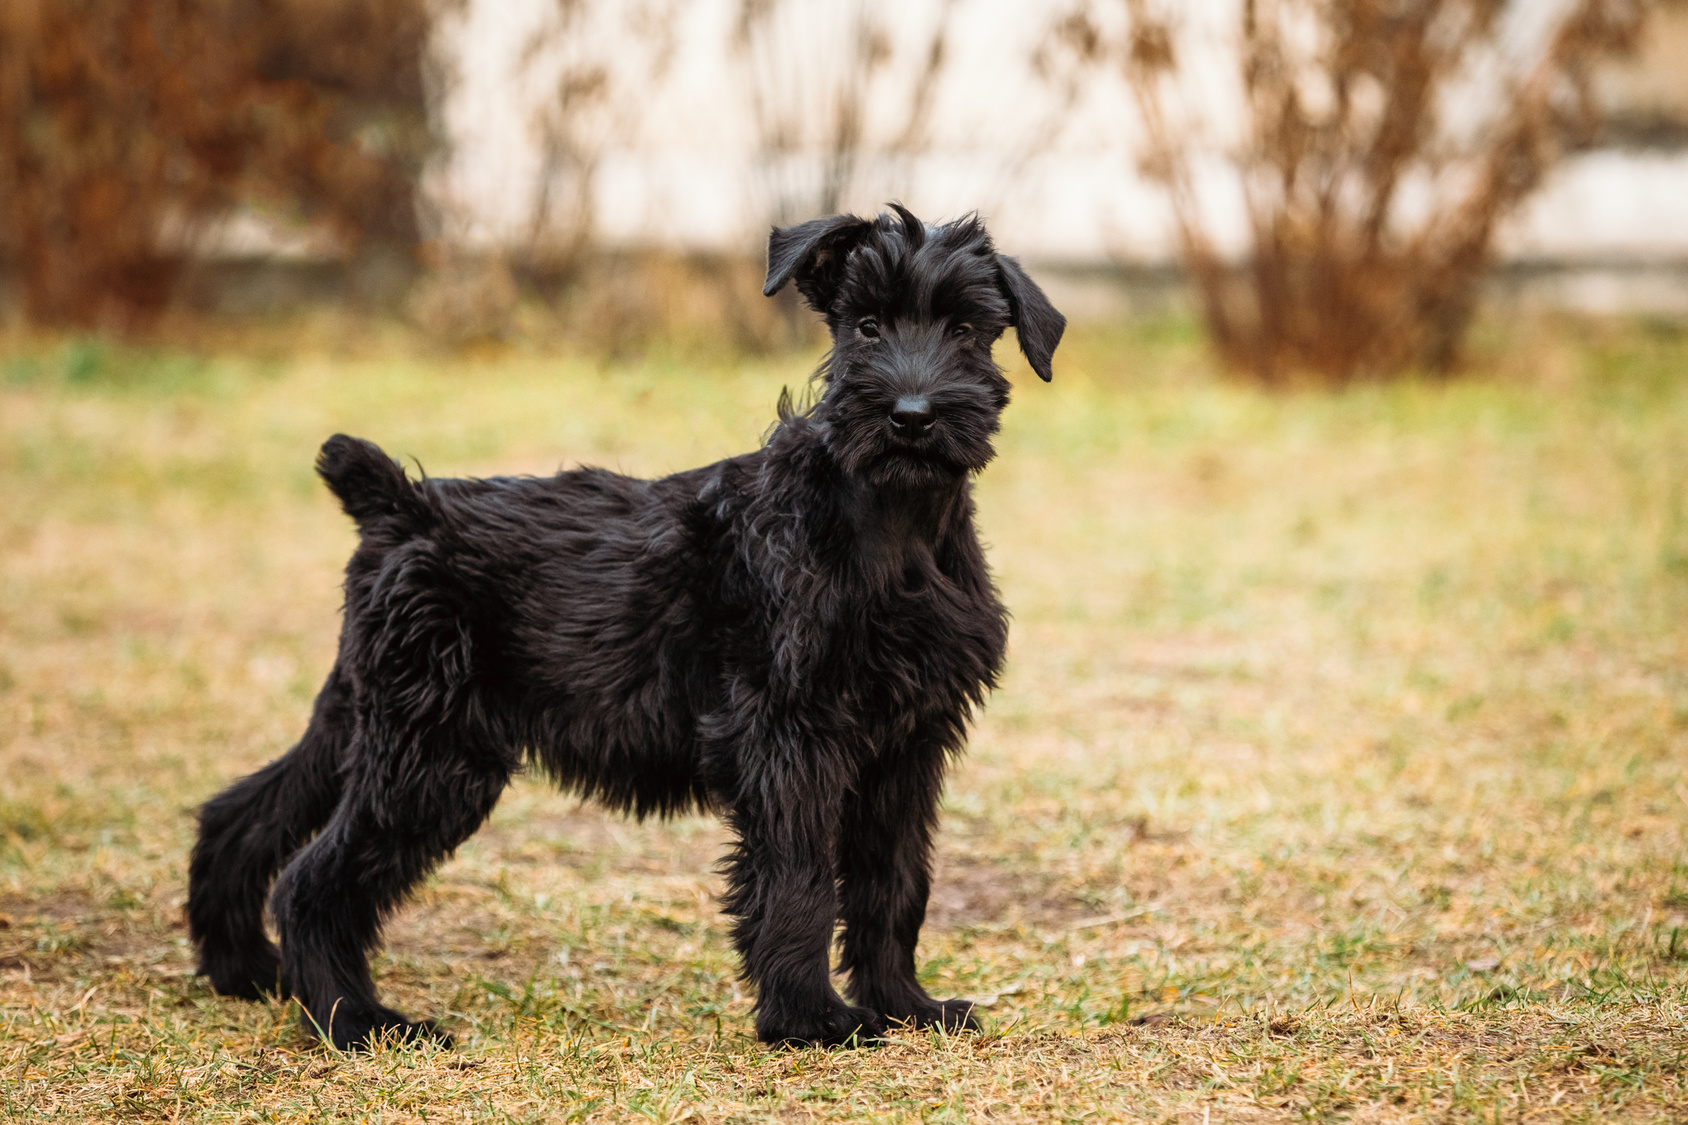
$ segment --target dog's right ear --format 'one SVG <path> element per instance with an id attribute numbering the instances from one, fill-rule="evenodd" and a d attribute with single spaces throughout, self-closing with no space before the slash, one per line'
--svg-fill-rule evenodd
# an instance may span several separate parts
<path id="1" fill-rule="evenodd" d="M 1060 341 L 1067 323 L 1065 316 L 1055 309 L 1041 289 L 1025 272 L 1016 259 L 998 253 L 997 260 L 999 275 L 1011 309 L 1012 321 L 1022 350 L 1036 374 L 1046 383 L 1052 380 L 1052 356 Z"/>
<path id="2" fill-rule="evenodd" d="M 843 267 L 850 250 L 873 229 L 872 221 L 849 215 L 838 215 L 773 230 L 769 238 L 767 275 L 763 295 L 771 297 L 792 279 L 812 309 L 824 315 L 829 311 L 843 275 Z"/>

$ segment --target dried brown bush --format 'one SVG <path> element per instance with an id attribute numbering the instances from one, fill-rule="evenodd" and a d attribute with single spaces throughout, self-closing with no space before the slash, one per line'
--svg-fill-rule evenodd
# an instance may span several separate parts
<path id="1" fill-rule="evenodd" d="M 1143 171 L 1169 192 L 1182 254 L 1218 349 L 1229 363 L 1271 384 L 1308 376 L 1333 384 L 1410 370 L 1447 371 L 1455 364 L 1499 222 L 1526 199 L 1569 146 L 1586 141 L 1600 122 L 1590 78 L 1599 61 L 1632 49 L 1648 6 L 1645 0 L 1569 0 L 1528 50 L 1528 18 L 1544 14 L 1540 4 L 1498 0 L 1240 0 L 1237 41 L 1243 109 L 1241 134 L 1231 153 L 1246 205 L 1249 246 L 1241 268 L 1224 259 L 1198 200 L 1192 165 L 1206 123 L 1177 104 L 1185 44 L 1173 10 L 1142 0 L 1093 1 L 1065 15 L 1042 48 L 1045 61 L 1107 68 L 1125 80 L 1144 125 Z"/>
<path id="2" fill-rule="evenodd" d="M 28 316 L 39 321 L 125 328 L 145 324 L 161 310 L 211 224 L 240 202 L 255 202 L 328 223 L 350 250 L 414 244 L 417 234 L 414 181 L 432 143 L 425 112 L 423 74 L 428 18 L 425 0 L 9 0 L 0 7 L 0 209 L 9 219 L 0 232 L 0 262 L 16 275 Z"/>
<path id="3" fill-rule="evenodd" d="M 548 0 L 535 11 L 520 13 L 517 18 L 537 18 L 524 37 L 509 75 L 517 100 L 530 108 L 526 135 L 539 159 L 519 223 L 488 239 L 471 194 L 447 189 L 432 194 L 439 237 L 429 241 L 422 256 L 429 270 L 411 290 L 408 306 L 412 321 L 440 343 L 459 347 L 505 338 L 518 328 L 523 292 L 541 299 L 524 325 L 530 330 L 545 322 L 574 340 L 615 353 L 643 343 L 653 324 L 649 311 L 617 306 L 618 295 L 641 300 L 641 287 L 627 285 L 630 260 L 595 244 L 598 213 L 597 175 L 607 151 L 619 146 L 637 148 L 652 92 L 665 78 L 677 47 L 677 27 L 689 0 Z M 642 268 L 648 254 L 631 263 Z M 543 315 L 546 302 L 556 316 Z"/>

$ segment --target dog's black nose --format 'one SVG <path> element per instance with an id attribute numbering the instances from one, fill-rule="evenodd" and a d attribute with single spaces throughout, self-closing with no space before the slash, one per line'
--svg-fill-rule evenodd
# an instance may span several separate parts
<path id="1" fill-rule="evenodd" d="M 890 418 L 894 428 L 901 436 L 912 437 L 921 435 L 929 428 L 934 420 L 934 415 L 929 401 L 923 396 L 903 396 L 898 399 L 891 413 Z"/>

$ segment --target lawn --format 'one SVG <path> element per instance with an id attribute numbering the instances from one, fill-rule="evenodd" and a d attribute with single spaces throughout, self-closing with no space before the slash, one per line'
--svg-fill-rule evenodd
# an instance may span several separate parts
<path id="1" fill-rule="evenodd" d="M 1073 335 L 1046 387 L 1020 365 L 997 461 L 978 482 L 983 536 L 1014 622 L 1009 671 L 950 781 L 921 965 L 930 990 L 987 1004 L 982 1035 L 903 1034 L 876 1050 L 771 1052 L 758 1045 L 717 902 L 722 831 L 707 818 L 636 825 L 526 779 L 390 926 L 376 977 L 397 1008 L 445 1020 L 459 1046 L 340 1057 L 307 1041 L 291 1006 L 220 1000 L 197 978 L 180 915 L 194 805 L 288 747 L 333 656 L 342 565 L 354 533 L 310 471 L 316 445 L 336 429 L 368 436 L 440 475 L 543 472 L 581 462 L 656 475 L 752 447 L 816 357 L 746 360 L 662 352 L 605 360 L 526 348 L 449 357 L 393 331 L 362 339 L 305 331 L 188 350 L 16 336 L 0 342 L 0 1117 L 9 1120 L 1182 1120 L 1684 1120 L 1688 1106 L 1688 335 L 1664 326 L 1544 323 L 1490 330 L 1465 378 L 1269 395 L 1215 376 L 1191 327 L 1172 320 Z"/>

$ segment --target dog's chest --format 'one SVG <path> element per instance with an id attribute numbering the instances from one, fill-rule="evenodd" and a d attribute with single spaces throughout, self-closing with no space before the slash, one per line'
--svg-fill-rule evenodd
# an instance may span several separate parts
<path id="1" fill-rule="evenodd" d="M 856 707 L 885 718 L 930 709 L 947 713 L 992 682 L 1001 659 L 1005 635 L 1005 615 L 984 573 L 971 573 L 927 544 L 904 542 L 896 554 L 877 552 L 859 564 L 852 579 L 833 587 L 848 592 L 827 616 L 830 626 L 819 678 L 843 686 L 845 697 Z"/>

